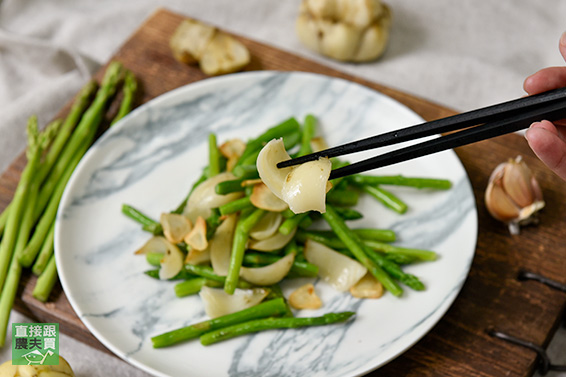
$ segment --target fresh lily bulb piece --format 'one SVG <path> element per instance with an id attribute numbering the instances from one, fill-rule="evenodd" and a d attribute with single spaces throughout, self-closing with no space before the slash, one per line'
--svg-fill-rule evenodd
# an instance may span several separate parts
<path id="1" fill-rule="evenodd" d="M 277 168 L 277 164 L 290 158 L 284 146 L 282 139 L 275 139 L 267 143 L 258 155 L 257 162 L 257 166 L 260 177 L 264 183 L 271 191 L 276 196 L 288 204 L 290 209 L 295 213 L 300 213 L 315 210 L 322 213 L 325 212 L 325 205 L 326 193 L 328 190 L 328 181 L 331 170 L 331 161 L 327 158 L 321 158 L 316 161 L 311 161 L 298 166 L 285 168 L 281 169 Z"/>
<path id="2" fill-rule="evenodd" d="M 536 221 L 536 213 L 545 206 L 541 189 L 539 185 L 521 156 L 498 165 L 490 177 L 487 189 L 485 195 L 485 201 L 487 209 L 494 218 L 508 224 L 510 233 L 515 235 L 519 233 L 519 226 Z"/>

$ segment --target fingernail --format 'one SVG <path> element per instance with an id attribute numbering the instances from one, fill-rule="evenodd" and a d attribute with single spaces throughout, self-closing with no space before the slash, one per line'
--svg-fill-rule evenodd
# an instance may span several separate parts
<path id="1" fill-rule="evenodd" d="M 561 36 L 560 40 L 560 44 L 564 46 L 566 46 L 566 32 L 564 32 Z"/>

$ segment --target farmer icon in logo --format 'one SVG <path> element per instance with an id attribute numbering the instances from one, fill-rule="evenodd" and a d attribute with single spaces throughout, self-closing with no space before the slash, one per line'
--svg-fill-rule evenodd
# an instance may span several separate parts
<path id="1" fill-rule="evenodd" d="M 51 351 L 49 350 L 44 354 L 46 355 L 42 354 L 39 350 L 34 350 L 24 355 L 22 355 L 23 359 L 24 357 L 28 363 L 27 365 L 43 365 L 44 362 L 47 357 L 52 355 L 55 354 Z"/>

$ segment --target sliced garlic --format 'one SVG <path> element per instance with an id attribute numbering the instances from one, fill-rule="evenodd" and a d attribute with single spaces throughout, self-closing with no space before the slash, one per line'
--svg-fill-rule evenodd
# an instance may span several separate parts
<path id="1" fill-rule="evenodd" d="M 314 287 L 312 283 L 308 283 L 300 287 L 291 293 L 288 300 L 290 305 L 295 309 L 309 309 L 313 310 L 318 309 L 322 306 L 322 301 L 316 293 Z"/>
<path id="2" fill-rule="evenodd" d="M 207 234 L 207 225 L 205 219 L 199 215 L 196 220 L 195 224 L 192 230 L 184 237 L 184 241 L 193 249 L 200 251 L 204 250 L 208 247 Z"/>
<path id="3" fill-rule="evenodd" d="M 309 239 L 305 244 L 304 253 L 305 258 L 308 262 L 318 266 L 319 270 L 318 275 L 326 282 L 332 286 L 337 290 L 342 292 L 348 290 L 355 284 L 367 273 L 367 269 L 360 263 L 346 256 L 331 249 L 324 245 Z"/>
<path id="4" fill-rule="evenodd" d="M 176 59 L 187 64 L 192 64 L 199 61 L 204 51 L 217 31 L 215 27 L 190 19 L 185 19 L 177 28 L 170 41 L 170 46 Z"/>
<path id="5" fill-rule="evenodd" d="M 288 208 L 288 204 L 275 195 L 265 184 L 260 182 L 260 183 L 254 185 L 252 193 L 250 196 L 250 201 L 255 207 L 274 212 L 282 212 Z"/>
<path id="6" fill-rule="evenodd" d="M 271 140 L 263 147 L 258 156 L 256 164 L 260 176 L 264 184 L 270 189 L 273 194 L 279 198 L 282 197 L 281 193 L 286 176 L 292 169 L 291 167 L 279 169 L 276 165 L 280 162 L 290 159 L 290 157 L 285 149 L 283 138 Z"/>
<path id="7" fill-rule="evenodd" d="M 371 298 L 375 299 L 379 298 L 383 295 L 384 291 L 383 285 L 369 272 L 353 286 L 350 289 L 351 295 L 357 298 Z"/>
<path id="8" fill-rule="evenodd" d="M 301 213 L 313 210 L 323 213 L 326 211 L 326 196 L 328 179 L 332 168 L 332 164 L 328 158 L 320 158 L 319 160 L 307 162 L 296 167 L 288 174 L 283 185 L 282 194 L 282 199 L 288 204 L 290 209 L 295 213 Z"/>
<path id="9" fill-rule="evenodd" d="M 173 243 L 177 243 L 181 242 L 186 235 L 191 231 L 192 225 L 189 219 L 183 215 L 179 214 L 171 213 L 162 213 L 160 217 L 160 223 L 162 226 L 164 235 L 167 240 Z"/>
<path id="10" fill-rule="evenodd" d="M 228 159 L 233 158 L 237 158 L 241 157 L 246 147 L 246 143 L 241 139 L 235 138 L 236 139 L 231 139 L 223 143 L 219 148 L 220 151 L 223 156 Z"/>
<path id="11" fill-rule="evenodd" d="M 200 216 L 206 219 L 212 214 L 211 208 L 217 208 L 224 204 L 231 202 L 243 196 L 243 192 L 236 192 L 225 195 L 220 195 L 215 192 L 215 187 L 218 183 L 236 179 L 236 178 L 231 172 L 223 172 L 206 180 L 196 187 L 190 196 L 185 207 L 183 214 L 187 217 L 194 223 L 199 215 Z"/>
<path id="12" fill-rule="evenodd" d="M 217 275 L 226 276 L 228 272 L 234 232 L 237 222 L 237 214 L 231 214 L 226 217 L 216 230 L 216 231 L 209 244 L 211 264 L 214 271 Z"/>
<path id="13" fill-rule="evenodd" d="M 262 251 L 274 251 L 279 250 L 286 246 L 293 238 L 295 234 L 297 229 L 295 227 L 289 234 L 285 235 L 279 232 L 276 233 L 270 237 L 262 240 L 258 240 L 250 239 L 248 246 L 248 248 L 255 250 Z"/>
<path id="14" fill-rule="evenodd" d="M 200 59 L 200 67 L 203 72 L 208 75 L 217 75 L 231 73 L 238 71 L 247 65 L 250 61 L 250 54 L 246 47 L 240 42 L 231 36 L 222 32 L 217 32 L 204 50 Z"/>
<path id="15" fill-rule="evenodd" d="M 233 295 L 227 293 L 221 288 L 212 288 L 205 286 L 203 286 L 199 294 L 204 304 L 204 308 L 207 315 L 211 318 L 215 318 L 249 308 L 258 304 L 269 294 L 269 290 L 264 288 L 244 289 L 236 289 Z"/>
<path id="16" fill-rule="evenodd" d="M 510 159 L 508 162 L 500 164 L 491 174 L 485 194 L 485 204 L 490 214 L 496 219 L 508 224 L 509 229 L 511 234 L 519 234 L 519 226 L 538 221 L 536 213 L 544 207 L 545 203 L 543 199 L 541 188 L 520 155 L 514 160 Z"/>
<path id="17" fill-rule="evenodd" d="M 168 242 L 164 237 L 160 236 L 154 236 L 147 241 L 142 247 L 134 253 L 138 255 L 141 254 L 154 253 L 158 253 L 165 254 L 168 248 Z"/>
<path id="18" fill-rule="evenodd" d="M 293 264 L 295 255 L 291 253 L 269 265 L 255 268 L 243 267 L 240 268 L 240 277 L 252 284 L 264 286 L 275 284 L 282 280 L 289 272 Z"/>
<path id="19" fill-rule="evenodd" d="M 161 267 L 159 271 L 159 278 L 162 280 L 167 280 L 175 276 L 182 270 L 184 263 L 184 255 L 182 251 L 174 244 L 166 240 L 165 241 L 168 247 L 161 262 Z"/>
<path id="20" fill-rule="evenodd" d="M 249 234 L 250 237 L 256 240 L 263 240 L 268 238 L 274 235 L 278 230 L 283 220 L 283 216 L 277 212 L 267 212 L 261 219 L 252 229 Z"/>

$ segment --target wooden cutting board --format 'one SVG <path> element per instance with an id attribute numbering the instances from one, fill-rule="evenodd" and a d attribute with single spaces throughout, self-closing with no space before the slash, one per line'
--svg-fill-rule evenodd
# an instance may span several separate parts
<path id="1" fill-rule="evenodd" d="M 531 351 L 490 337 L 485 331 L 494 328 L 542 345 L 547 345 L 564 315 L 565 295 L 539 283 L 517 281 L 518 270 L 525 269 L 539 273 L 562 283 L 566 283 L 566 202 L 564 195 L 566 184 L 546 169 L 530 151 L 524 139 L 517 135 L 508 135 L 461 148 L 456 151 L 463 163 L 472 182 L 478 210 L 479 234 L 476 254 L 468 279 L 455 302 L 442 320 L 410 350 L 370 375 L 375 376 L 530 376 L 537 367 L 536 354 Z M 113 58 L 120 61 L 137 75 L 143 86 L 143 102 L 180 86 L 206 78 L 197 68 L 183 65 L 174 60 L 168 45 L 169 38 L 183 17 L 166 10 L 157 10 L 119 50 Z M 540 226 L 524 228 L 519 236 L 511 236 L 504 225 L 492 219 L 485 209 L 483 196 L 489 174 L 499 163 L 521 154 L 541 183 L 547 205 L 541 215 Z M 426 119 L 430 120 L 451 115 L 454 111 L 414 96 L 346 74 L 270 46 L 244 38 L 239 38 L 249 49 L 253 58 L 247 70 L 307 71 L 338 77 L 357 82 L 379 91 L 405 104 Z M 36 278 L 25 273 L 15 304 L 17 310 L 40 321 L 60 323 L 61 331 L 97 348 L 106 350 L 89 332 L 74 313 L 61 287 L 57 285 L 48 303 L 43 304 L 32 298 L 31 294 Z M 0 177 L 0 211 L 9 203 L 25 163 L 23 153 Z M 65 115 L 68 105 L 59 114 Z M 96 76 L 101 77 L 103 69 Z"/>

